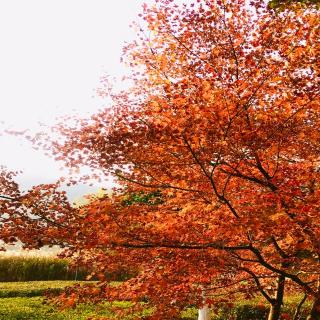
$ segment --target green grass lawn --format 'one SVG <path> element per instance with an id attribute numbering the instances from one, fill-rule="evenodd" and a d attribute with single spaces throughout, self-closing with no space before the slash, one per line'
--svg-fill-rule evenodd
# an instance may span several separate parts
<path id="1" fill-rule="evenodd" d="M 66 319 L 74 320 L 79 319 L 85 319 L 96 314 L 94 310 L 90 310 L 88 307 L 84 308 L 78 307 L 77 309 L 73 309 L 66 311 L 60 311 L 52 306 L 44 305 L 42 297 L 16 297 L 14 298 L 4 298 L 0 300 L 0 320 L 7 320 L 21 319 L 30 320 L 32 319 L 37 320 L 51 320 L 55 319 L 59 320 Z M 105 314 L 106 316 L 109 314 Z"/>
<path id="2" fill-rule="evenodd" d="M 41 295 L 49 289 L 59 293 L 65 286 L 70 286 L 76 283 L 83 283 L 85 282 L 65 281 L 31 281 L 29 282 L 0 282 L 0 320 L 13 320 L 17 319 L 22 320 L 68 320 L 84 320 L 94 316 L 107 317 L 112 319 L 114 314 L 112 310 L 115 307 L 125 309 L 130 306 L 130 302 L 123 302 L 105 303 L 97 305 L 81 304 L 74 308 L 63 310 L 59 310 L 54 305 L 44 304 L 44 299 Z M 136 315 L 132 315 L 122 318 L 126 320 L 134 319 Z M 150 313 L 150 310 L 144 310 L 144 313 Z M 87 281 L 84 283 L 91 283 Z"/>
<path id="3" fill-rule="evenodd" d="M 0 282 L 0 298 L 26 297 L 34 297 L 43 295 L 48 290 L 58 293 L 62 291 L 65 287 L 74 285 L 76 283 L 81 283 L 83 282 L 67 281 L 29 281 L 27 282 Z M 88 283 L 90 282 L 85 282 Z"/>
<path id="4" fill-rule="evenodd" d="M 124 302 L 104 303 L 99 305 L 81 304 L 74 308 L 65 310 L 58 310 L 55 306 L 43 303 L 44 299 L 41 295 L 49 289 L 57 293 L 67 286 L 70 286 L 76 283 L 83 283 L 85 282 L 65 281 L 31 281 L 29 282 L 0 282 L 0 320 L 12 320 L 16 319 L 31 320 L 85 320 L 93 316 L 108 317 L 109 320 L 114 318 L 113 308 L 117 308 L 125 309 L 130 306 L 130 302 Z M 222 308 L 212 318 L 216 320 L 242 319 L 243 320 L 258 320 L 265 319 L 268 309 L 259 298 L 248 301 L 238 300 L 232 308 Z M 293 313 L 294 309 L 301 297 L 293 295 L 285 300 L 284 312 Z M 193 320 L 197 319 L 197 310 L 194 308 L 190 308 L 182 313 L 182 318 L 186 320 Z M 130 320 L 136 319 L 136 315 L 131 315 L 123 318 L 123 320 Z M 305 313 L 310 307 L 310 301 L 305 304 Z M 152 311 L 146 308 L 143 313 L 147 314 Z"/>
<path id="5" fill-rule="evenodd" d="M 94 306 L 86 304 L 79 305 L 76 308 L 64 310 L 59 310 L 53 306 L 49 305 L 43 304 L 43 297 L 16 297 L 14 298 L 4 298 L 0 299 L 0 319 L 3 320 L 76 320 L 84 320 L 94 316 L 107 317 L 111 319 L 113 318 L 112 308 L 115 304 L 106 303 L 102 305 Z M 124 309 L 128 306 L 128 302 L 117 302 L 116 306 Z M 124 320 L 134 319 L 134 315 L 124 317 Z"/>

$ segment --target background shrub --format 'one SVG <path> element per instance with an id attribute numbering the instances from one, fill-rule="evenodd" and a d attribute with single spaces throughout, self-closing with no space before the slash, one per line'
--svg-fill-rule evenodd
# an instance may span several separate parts
<path id="1" fill-rule="evenodd" d="M 70 262 L 66 259 L 61 259 L 54 257 L 7 256 L 2 256 L 0 259 L 0 282 L 9 282 L 32 281 L 61 280 L 72 280 L 81 281 L 86 280 L 87 275 L 90 274 L 90 270 L 83 267 L 77 267 L 71 266 Z M 107 274 L 107 278 L 113 281 L 123 281 L 133 276 L 133 274 L 129 274 L 126 270 L 119 270 Z M 98 280 L 93 278 L 90 280 Z"/>
<path id="2" fill-rule="evenodd" d="M 33 257 L 14 256 L 10 257 L 0 257 L 0 282 L 30 281 L 57 280 L 84 280 L 88 272 L 82 268 L 72 268 L 67 260 L 60 259 L 52 257 Z"/>

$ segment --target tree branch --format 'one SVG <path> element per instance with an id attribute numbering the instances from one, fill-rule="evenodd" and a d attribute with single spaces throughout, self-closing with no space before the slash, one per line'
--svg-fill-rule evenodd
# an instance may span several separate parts
<path id="1" fill-rule="evenodd" d="M 0 198 L 7 200 L 15 201 L 18 199 L 8 196 L 4 195 L 0 195 Z"/>
<path id="2" fill-rule="evenodd" d="M 242 270 L 246 272 L 251 275 L 251 276 L 256 283 L 257 287 L 261 293 L 266 299 L 270 304 L 274 304 L 275 300 L 276 299 L 271 298 L 263 288 L 260 282 L 258 277 L 256 276 L 254 272 L 247 268 L 243 267 L 239 269 Z"/>

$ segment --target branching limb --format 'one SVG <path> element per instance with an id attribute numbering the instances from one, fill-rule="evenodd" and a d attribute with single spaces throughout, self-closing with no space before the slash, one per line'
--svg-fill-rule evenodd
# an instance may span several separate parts
<path id="1" fill-rule="evenodd" d="M 270 304 L 274 304 L 275 300 L 276 299 L 274 299 L 267 294 L 269 293 L 266 292 L 261 284 L 259 279 L 254 272 L 247 268 L 243 268 L 245 267 L 239 269 L 242 270 L 249 274 L 252 277 L 256 284 L 260 292 Z"/>

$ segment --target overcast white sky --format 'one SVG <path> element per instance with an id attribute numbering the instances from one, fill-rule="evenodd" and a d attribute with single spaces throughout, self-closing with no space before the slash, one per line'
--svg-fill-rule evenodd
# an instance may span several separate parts
<path id="1" fill-rule="evenodd" d="M 48 124 L 53 124 L 56 117 L 72 113 L 82 115 L 92 113 L 103 107 L 105 102 L 94 94 L 99 84 L 100 77 L 106 74 L 120 76 L 126 72 L 119 62 L 124 42 L 134 38 L 134 31 L 128 26 L 139 14 L 143 3 L 152 3 L 152 0 L 27 0 L 0 0 L 0 125 L 8 127 L 17 130 L 31 129 L 36 131 L 39 121 Z M 23 169 L 24 173 L 18 178 L 25 189 L 35 184 L 54 182 L 61 174 L 58 169 L 59 165 L 35 151 L 15 137 L 0 136 L 0 163 L 12 169 Z"/>

